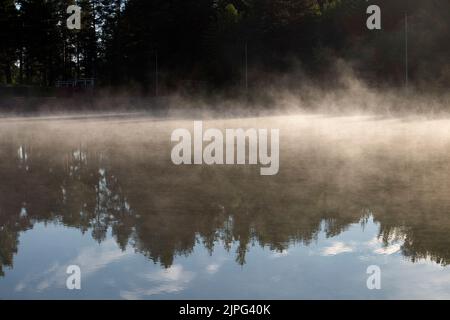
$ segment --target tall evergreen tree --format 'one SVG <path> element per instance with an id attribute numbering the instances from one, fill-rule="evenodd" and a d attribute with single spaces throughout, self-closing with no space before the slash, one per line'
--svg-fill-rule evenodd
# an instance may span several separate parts
<path id="1" fill-rule="evenodd" d="M 0 76 L 9 85 L 13 83 L 13 70 L 17 61 L 17 54 L 19 46 L 19 42 L 17 38 L 17 31 L 19 28 L 18 11 L 13 0 L 0 0 Z"/>

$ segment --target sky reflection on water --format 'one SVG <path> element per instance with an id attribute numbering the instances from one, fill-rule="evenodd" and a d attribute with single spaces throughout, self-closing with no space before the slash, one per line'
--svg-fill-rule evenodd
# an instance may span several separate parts
<path id="1" fill-rule="evenodd" d="M 325 299 L 446 298 L 450 297 L 450 270 L 428 260 L 412 263 L 403 257 L 400 248 L 402 242 L 385 247 L 378 238 L 378 225 L 370 218 L 364 228 L 359 224 L 349 225 L 348 230 L 337 236 L 328 239 L 321 231 L 317 240 L 308 246 L 292 244 L 285 250 L 277 252 L 257 245 L 251 247 L 247 253 L 245 266 L 236 265 L 234 253 L 237 249 L 235 243 L 229 250 L 225 250 L 222 243 L 218 242 L 211 256 L 201 243 L 196 244 L 189 255 L 176 256 L 171 267 L 164 268 L 152 262 L 129 246 L 122 252 L 109 232 L 107 237 L 100 245 L 88 234 L 83 235 L 77 230 L 55 225 L 37 224 L 34 229 L 23 234 L 20 238 L 19 252 L 15 258 L 15 268 L 5 270 L 5 277 L 0 280 L 0 298 L 67 299 L 105 298 L 118 299 L 280 299 Z M 80 265 L 82 272 L 82 291 L 70 291 L 65 288 L 66 267 L 73 264 Z M 382 290 L 368 290 L 366 286 L 366 268 L 370 265 L 379 265 L 382 271 Z"/>

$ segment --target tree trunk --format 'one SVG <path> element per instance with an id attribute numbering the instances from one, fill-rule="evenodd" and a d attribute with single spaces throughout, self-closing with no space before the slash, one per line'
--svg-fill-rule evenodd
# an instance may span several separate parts
<path id="1" fill-rule="evenodd" d="M 10 64 L 6 64 L 4 68 L 5 78 L 6 76 L 6 81 L 7 85 L 11 85 L 12 83 L 12 79 L 11 68 Z"/>

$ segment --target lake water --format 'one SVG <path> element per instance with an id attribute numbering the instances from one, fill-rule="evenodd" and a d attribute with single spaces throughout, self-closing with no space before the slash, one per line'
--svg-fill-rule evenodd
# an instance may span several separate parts
<path id="1" fill-rule="evenodd" d="M 39 299 L 52 298 L 73 299 L 105 298 L 120 299 L 325 299 L 450 298 L 450 192 L 450 120 L 398 119 L 368 116 L 337 117 L 322 115 L 300 115 L 230 119 L 204 119 L 204 128 L 280 128 L 280 170 L 277 176 L 260 176 L 259 166 L 174 166 L 170 158 L 172 129 L 181 128 L 192 129 L 193 120 L 161 119 L 143 115 L 116 117 L 65 118 L 61 117 L 0 119 L 0 298 Z M 81 290 L 68 290 L 66 268 L 76 264 L 82 269 Z M 367 268 L 374 265 L 381 269 L 381 290 L 367 289 Z"/>

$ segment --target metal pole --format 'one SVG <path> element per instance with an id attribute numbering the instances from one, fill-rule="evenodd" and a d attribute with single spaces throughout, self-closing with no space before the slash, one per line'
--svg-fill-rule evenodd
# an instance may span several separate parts
<path id="1" fill-rule="evenodd" d="M 409 82 L 409 75 L 408 54 L 408 15 L 409 14 L 405 13 L 405 87 L 408 88 Z"/>
<path id="2" fill-rule="evenodd" d="M 155 55 L 155 96 L 158 96 L 158 53 L 156 50 Z"/>
<path id="3" fill-rule="evenodd" d="M 155 55 L 155 95 L 157 98 L 158 94 L 158 53 L 156 50 Z"/>
<path id="4" fill-rule="evenodd" d="M 245 88 L 247 94 L 248 92 L 248 49 L 247 40 L 245 43 Z"/>

